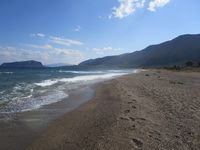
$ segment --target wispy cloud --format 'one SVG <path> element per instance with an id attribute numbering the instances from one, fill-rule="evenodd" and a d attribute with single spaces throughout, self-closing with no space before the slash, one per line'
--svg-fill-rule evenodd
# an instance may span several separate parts
<path id="1" fill-rule="evenodd" d="M 19 61 L 28 60 L 35 60 L 43 62 L 44 64 L 57 63 L 65 63 L 76 64 L 82 61 L 84 57 L 82 53 L 78 50 L 74 49 L 70 49 L 53 47 L 52 45 L 30 45 L 26 44 L 28 45 L 24 48 L 8 47 L 0 47 L 0 63 L 7 62 Z"/>
<path id="2" fill-rule="evenodd" d="M 39 50 L 48 50 L 54 53 L 63 53 L 66 57 L 67 55 L 71 56 L 75 56 L 80 57 L 82 56 L 82 53 L 78 50 L 70 49 L 62 48 L 58 48 L 49 44 L 42 45 L 30 44 L 26 44 L 28 47 L 33 48 Z"/>
<path id="3" fill-rule="evenodd" d="M 31 48 L 40 49 L 44 49 L 48 50 L 49 49 L 53 49 L 53 46 L 49 44 L 42 45 L 30 44 L 23 44 L 26 46 Z"/>
<path id="4" fill-rule="evenodd" d="M 0 47 L 0 63 L 10 61 L 14 61 L 27 60 L 32 59 L 44 62 L 45 64 L 50 63 L 65 63 L 76 64 L 83 60 L 84 56 L 82 52 L 73 47 L 74 46 L 78 46 L 83 45 L 83 43 L 77 40 L 68 39 L 55 36 L 48 36 L 41 33 L 36 33 L 38 34 L 31 34 L 32 37 L 38 37 L 39 43 L 43 42 L 43 44 L 23 44 L 19 47 L 23 47 L 23 50 L 22 48 L 8 47 Z M 41 41 L 40 40 L 42 39 L 39 38 L 44 37 L 46 38 Z"/>
<path id="5" fill-rule="evenodd" d="M 39 33 L 35 33 L 37 34 L 31 34 L 32 37 L 39 37 L 41 38 L 46 37 L 46 38 L 50 43 L 66 46 L 76 46 L 83 45 L 84 43 L 80 41 L 76 40 L 68 39 L 55 36 L 46 36 L 45 34 Z M 80 25 L 78 28 L 78 25 L 76 31 L 80 30 Z"/>
<path id="6" fill-rule="evenodd" d="M 83 43 L 79 41 L 75 40 L 67 39 L 59 37 L 55 37 L 51 36 L 50 38 L 50 42 L 56 44 L 67 46 L 72 46 L 73 45 L 78 46 L 79 45 L 83 45 Z"/>
<path id="7" fill-rule="evenodd" d="M 76 28 L 73 29 L 74 32 L 79 32 L 81 30 L 81 26 L 79 25 L 77 25 Z"/>
<path id="8" fill-rule="evenodd" d="M 107 17 L 104 17 L 100 15 L 99 14 L 98 19 L 105 19 Z"/>
<path id="9" fill-rule="evenodd" d="M 155 12 L 158 7 L 163 7 L 169 3 L 171 1 L 169 0 L 154 0 L 150 1 L 148 9 L 150 11 Z"/>
<path id="10" fill-rule="evenodd" d="M 45 36 L 45 34 L 41 33 L 34 33 L 29 35 L 33 37 L 37 37 L 44 38 Z"/>
<path id="11" fill-rule="evenodd" d="M 100 48 L 94 48 L 91 50 L 97 54 L 101 54 L 99 55 L 111 53 L 115 54 L 117 52 L 123 51 L 123 49 L 121 48 L 114 48 L 110 46 L 106 47 Z"/>
<path id="12" fill-rule="evenodd" d="M 128 16 L 132 14 L 136 11 L 136 9 L 145 7 L 144 6 L 145 0 L 119 0 L 120 5 L 117 7 L 113 7 L 113 10 L 112 15 L 111 13 L 108 17 L 109 19 L 113 18 L 113 17 L 122 19 L 123 18 Z"/>

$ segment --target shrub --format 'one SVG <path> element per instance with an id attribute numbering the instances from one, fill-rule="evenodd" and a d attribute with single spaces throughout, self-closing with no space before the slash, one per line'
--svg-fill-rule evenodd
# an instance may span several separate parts
<path id="1" fill-rule="evenodd" d="M 184 64 L 188 67 L 190 67 L 194 65 L 195 64 L 191 61 L 188 61 Z"/>
<path id="2" fill-rule="evenodd" d="M 168 67 L 164 67 L 164 69 L 173 70 L 181 70 L 181 67 L 176 65 Z"/>

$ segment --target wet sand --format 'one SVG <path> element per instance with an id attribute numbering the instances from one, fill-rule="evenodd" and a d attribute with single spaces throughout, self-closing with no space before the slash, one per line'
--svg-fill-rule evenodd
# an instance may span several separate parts
<path id="1" fill-rule="evenodd" d="M 31 150 L 133 150 L 137 149 L 150 150 L 196 150 L 200 149 L 200 73 L 173 72 L 162 70 L 150 70 L 141 73 L 123 76 L 119 78 L 104 82 L 98 85 L 94 98 L 88 102 L 82 105 L 78 108 L 64 115 L 49 125 L 26 149 Z"/>
<path id="2" fill-rule="evenodd" d="M 43 107 L 39 109 L 21 113 L 9 114 L 0 114 L 0 150 L 22 150 L 24 149 L 40 136 L 41 132 L 47 128 L 49 124 L 66 113 L 76 108 L 82 104 L 82 103 L 86 102 L 92 98 L 94 94 L 94 88 L 91 86 L 87 86 L 81 88 L 77 90 L 70 91 L 69 97 L 64 99 L 61 101 L 49 105 L 43 106 Z"/>

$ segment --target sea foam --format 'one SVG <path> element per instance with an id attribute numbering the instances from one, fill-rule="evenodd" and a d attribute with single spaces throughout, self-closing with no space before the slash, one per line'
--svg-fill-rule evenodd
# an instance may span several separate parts
<path id="1" fill-rule="evenodd" d="M 85 82 L 95 80 L 101 80 L 108 79 L 119 76 L 127 74 L 128 73 L 108 73 L 108 74 L 92 75 L 78 76 L 70 78 L 64 78 L 56 79 L 52 79 L 44 80 L 38 83 L 35 83 L 35 85 L 43 87 L 50 86 L 60 82 L 72 83 L 81 82 Z"/>
<path id="2" fill-rule="evenodd" d="M 56 74 L 54 77 L 55 69 L 52 75 L 52 70 L 46 70 L 42 72 L 36 72 L 34 77 L 37 79 L 46 75 L 47 79 L 43 78 L 40 80 L 30 81 L 32 80 L 27 80 L 17 81 L 15 85 L 10 87 L 9 89 L 2 89 L 0 92 L 0 104 L 4 104 L 0 108 L 0 113 L 11 113 L 27 111 L 40 108 L 45 105 L 46 105 L 60 101 L 64 98 L 68 97 L 68 95 L 71 90 L 75 90 L 81 87 L 85 87 L 86 85 L 91 84 L 110 79 L 124 75 L 132 73 L 137 73 L 139 70 L 114 70 L 92 71 L 76 71 L 60 70 L 56 70 Z M 19 76 L 16 73 L 13 77 L 17 76 L 17 77 L 24 75 L 24 71 L 23 74 L 19 74 Z M 29 70 L 25 72 L 29 72 Z M 28 76 L 23 76 L 26 77 Z"/>

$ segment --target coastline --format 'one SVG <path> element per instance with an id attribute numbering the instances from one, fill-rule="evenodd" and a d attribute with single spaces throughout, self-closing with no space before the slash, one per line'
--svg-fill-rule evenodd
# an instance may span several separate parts
<path id="1" fill-rule="evenodd" d="M 111 150 L 150 149 L 179 149 L 183 150 L 190 149 L 200 149 L 200 112 L 199 114 L 200 103 L 198 99 L 200 95 L 199 91 L 200 87 L 200 78 L 199 73 L 195 73 L 175 72 L 155 70 L 150 70 L 148 71 L 132 75 L 127 75 L 108 81 L 102 83 L 97 87 L 95 97 L 78 108 L 64 115 L 54 122 L 42 133 L 40 137 L 27 147 L 28 150 L 46 150 L 63 149 L 78 150 L 82 149 L 89 150 L 103 150 L 107 149 Z"/>
<path id="2" fill-rule="evenodd" d="M 0 114 L 0 149 L 13 150 L 25 149 L 29 144 L 40 136 L 41 132 L 45 130 L 49 125 L 64 114 L 73 110 L 80 106 L 83 102 L 84 103 L 88 101 L 93 97 L 94 93 L 94 86 L 96 85 L 87 85 L 89 86 L 82 87 L 78 89 L 70 91 L 69 96 L 70 97 L 65 98 L 62 100 L 52 104 L 46 105 L 38 109 L 23 112 L 19 113 L 14 113 Z"/>
<path id="3" fill-rule="evenodd" d="M 14 149 L 41 150 L 63 150 L 67 149 L 74 150 L 96 150 L 94 149 L 103 150 L 119 150 L 142 149 L 146 150 L 153 149 L 179 149 L 183 150 L 192 149 L 200 149 L 200 104 L 199 99 L 200 95 L 199 91 L 200 87 L 200 73 L 194 72 L 175 72 L 163 70 L 149 70 L 135 74 L 125 75 L 114 79 L 99 83 L 90 89 L 95 90 L 95 94 L 88 99 L 78 107 L 57 117 L 51 122 L 29 139 L 24 139 L 24 135 L 21 134 L 20 138 L 23 138 L 21 146 L 15 141 L 18 146 Z M 30 133 L 23 129 L 22 129 L 17 132 L 26 133 Z M 80 96 L 81 94 L 76 93 L 75 96 Z M 10 135 L 13 135 L 12 131 L 9 131 Z M 20 137 L 13 137 L 16 139 Z M 61 103 L 59 106 L 63 106 Z"/>

